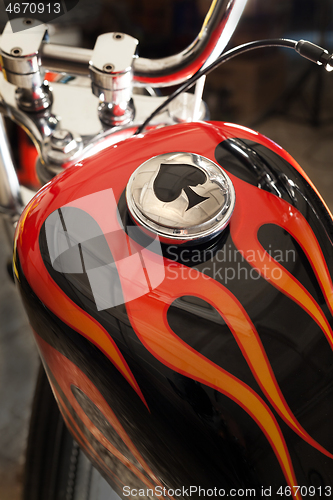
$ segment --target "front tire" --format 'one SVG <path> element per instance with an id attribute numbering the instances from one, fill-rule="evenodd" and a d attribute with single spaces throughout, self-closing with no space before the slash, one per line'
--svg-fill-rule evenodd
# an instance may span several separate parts
<path id="1" fill-rule="evenodd" d="M 53 395 L 44 370 L 41 365 L 38 377 L 31 418 L 26 458 L 23 500 L 119 500 L 120 498 L 112 488 L 92 465 L 83 453 L 68 431 L 63 420 Z"/>

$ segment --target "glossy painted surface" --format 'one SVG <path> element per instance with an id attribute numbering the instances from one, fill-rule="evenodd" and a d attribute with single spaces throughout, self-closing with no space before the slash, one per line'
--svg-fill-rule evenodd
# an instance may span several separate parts
<path id="1" fill-rule="evenodd" d="M 198 124 L 177 125 L 119 143 L 72 167 L 41 190 L 25 210 L 17 231 L 14 261 L 16 275 L 44 362 L 64 418 L 74 436 L 102 471 L 121 493 L 125 467 L 134 486 L 149 487 L 164 485 L 171 489 L 196 485 L 205 488 L 254 488 L 259 499 L 262 486 L 276 492 L 280 485 L 329 486 L 333 476 L 332 393 L 332 218 L 297 164 L 281 148 L 259 134 L 231 124 Z M 213 241 L 197 246 L 159 244 L 135 226 L 128 214 L 124 194 L 129 177 L 138 166 L 151 157 L 173 151 L 186 151 L 204 156 L 220 164 L 232 180 L 236 193 L 236 207 L 227 229 Z"/>

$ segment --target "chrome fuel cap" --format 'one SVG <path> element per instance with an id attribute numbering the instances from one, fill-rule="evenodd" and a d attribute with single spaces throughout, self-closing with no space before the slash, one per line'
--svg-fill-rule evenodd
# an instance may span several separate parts
<path id="1" fill-rule="evenodd" d="M 175 240 L 186 240 L 209 239 L 225 228 L 228 223 L 233 211 L 235 203 L 235 191 L 231 180 L 221 168 L 211 160 L 196 154 L 181 152 L 175 152 L 155 156 L 139 166 L 130 177 L 126 190 L 126 196 L 128 208 L 134 220 L 145 228 L 164 238 Z"/>

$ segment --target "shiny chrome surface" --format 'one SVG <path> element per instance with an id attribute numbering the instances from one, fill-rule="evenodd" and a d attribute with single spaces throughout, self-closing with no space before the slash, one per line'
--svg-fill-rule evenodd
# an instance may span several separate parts
<path id="1" fill-rule="evenodd" d="M 131 70 L 134 55 L 138 44 L 138 40 L 128 35 L 121 33 L 105 33 L 97 38 L 90 63 L 91 67 L 105 74 L 110 74 L 125 73 Z"/>
<path id="2" fill-rule="evenodd" d="M 14 23 L 8 21 L 0 41 L 1 64 L 3 68 L 3 74 L 6 80 L 17 87 L 16 92 L 16 99 L 18 107 L 24 111 L 31 112 L 36 112 L 41 111 L 50 107 L 52 103 L 52 94 L 48 86 L 44 84 L 44 75 L 40 65 L 39 53 L 42 42 L 47 31 L 47 25 L 38 23 L 36 20 L 21 18 L 16 19 Z"/>
<path id="3" fill-rule="evenodd" d="M 94 95 L 98 97 L 101 103 L 98 109 L 100 121 L 108 126 L 123 125 L 132 122 L 134 115 L 134 107 L 131 101 L 132 97 L 133 77 L 132 67 L 138 41 L 131 36 L 120 33 L 106 33 L 98 37 L 93 51 L 92 58 L 89 65 L 92 84 L 92 90 Z"/>
<path id="4" fill-rule="evenodd" d="M 47 30 L 47 26 L 30 19 L 31 28 L 26 29 L 26 19 L 21 18 L 14 21 L 18 29 L 24 29 L 24 31 L 13 32 L 12 23 L 8 22 L 6 26 L 0 41 L 1 57 L 1 63 L 4 69 L 5 78 L 11 83 L 17 86 L 29 89 L 38 86 L 42 85 L 42 78 L 40 74 L 40 70 L 39 51 L 45 34 Z"/>
<path id="5" fill-rule="evenodd" d="M 39 66 L 35 57 L 40 49 L 47 27 L 46 25 L 38 23 L 38 21 L 33 20 L 29 20 L 31 23 L 29 29 L 26 29 L 26 19 L 21 18 L 7 23 L 0 40 L 0 46 L 2 53 L 6 53 L 5 66 L 6 69 L 17 73 L 31 73 L 39 70 Z M 24 31 L 13 32 L 12 26 L 13 22 L 18 25 L 17 27 Z M 7 55 L 11 55 L 11 58 L 7 59 Z"/>
<path id="6" fill-rule="evenodd" d="M 6 81 L 0 73 L 0 92 L 3 98 L 0 102 L 0 111 L 26 130 L 39 150 L 44 138 L 50 135 L 60 121 L 61 128 L 75 131 L 83 137 L 85 142 L 90 140 L 102 131 L 102 127 L 96 111 L 98 106 L 98 98 L 92 94 L 88 79 L 87 86 L 82 86 L 82 80 L 76 84 L 76 79 L 67 84 L 52 82 L 52 93 L 53 97 L 52 114 L 49 109 L 42 114 L 25 113 L 18 108 L 15 96 L 15 87 Z M 165 100 L 165 97 L 133 94 L 133 99 L 136 111 L 135 122 L 138 125 Z M 174 124 L 167 110 L 157 117 L 152 123 Z"/>
<path id="7" fill-rule="evenodd" d="M 140 96 L 133 96 L 133 102 L 127 99 L 125 122 L 108 120 L 110 116 L 114 116 L 123 111 L 125 99 L 110 103 L 104 99 L 104 106 L 99 108 L 99 117 L 96 112 L 99 103 L 88 88 L 52 83 L 53 96 L 43 90 L 40 63 L 50 69 L 89 76 L 89 64 L 92 59 L 93 51 L 50 44 L 41 44 L 46 30 L 46 25 L 36 25 L 32 20 L 32 27 L 20 31 L 20 25 L 28 23 L 26 19 L 18 19 L 18 32 L 8 24 L 1 41 L 2 65 L 4 69 L 3 74 L 9 83 L 0 78 L 0 87 L 3 98 L 0 103 L 0 112 L 14 121 L 28 132 L 41 155 L 43 142 L 59 125 L 60 118 L 62 127 L 71 131 L 76 130 L 83 138 L 85 144 L 89 144 L 93 136 L 101 131 L 100 119 L 106 125 L 124 125 L 133 114 L 133 105 L 135 109 L 136 121 L 142 122 L 164 98 Z M 134 59 L 134 74 L 138 82 L 146 87 L 153 74 L 156 78 L 151 82 L 150 87 L 171 85 L 178 81 L 183 81 L 200 68 L 207 59 L 207 64 L 220 53 L 229 39 L 238 21 L 246 0 L 213 0 L 199 35 L 185 51 L 175 56 L 154 61 Z M 127 77 L 129 72 L 119 73 L 118 60 L 112 61 L 107 60 L 101 71 L 98 67 L 100 61 L 95 62 L 95 70 L 106 74 L 116 69 L 121 77 Z M 165 111 L 154 123 L 172 124 L 177 119 L 174 113 Z M 117 92 L 124 93 L 122 82 L 118 79 Z M 43 110 L 38 115 L 21 111 Z M 125 51 L 121 51 L 119 62 L 123 63 L 123 59 Z M 47 163 L 46 158 L 41 157 L 41 164 Z M 121 35 L 117 43 L 124 41 Z M 78 104 L 84 101 L 85 107 Z M 83 96 L 78 98 L 77 91 Z M 148 61 L 149 68 L 144 69 Z M 15 188 L 12 195 L 15 200 Z"/>
<path id="8" fill-rule="evenodd" d="M 0 187 L 0 212 L 10 216 L 14 219 L 22 213 L 23 205 L 21 198 L 19 184 L 15 169 L 7 136 L 3 117 L 0 114 L 0 180 L 1 178 Z"/>
<path id="9" fill-rule="evenodd" d="M 59 129 L 54 131 L 52 135 L 46 138 L 43 144 L 42 154 L 44 159 L 49 163 L 62 166 L 61 165 L 77 157 L 81 152 L 83 148 L 83 142 L 81 136 L 65 129 Z"/>
<path id="10" fill-rule="evenodd" d="M 59 44 L 49 43 L 45 43 L 41 49 L 41 57 L 43 66 L 51 71 L 60 72 L 81 76 L 89 77 L 89 65 L 92 55 L 92 50 L 77 47 L 67 46 Z"/>
<path id="11" fill-rule="evenodd" d="M 205 84 L 206 80 L 206 75 L 203 75 L 197 82 L 195 87 L 194 96 L 194 103 L 192 117 L 192 121 L 200 120 L 200 110 L 202 103 L 202 98 Z"/>
<path id="12" fill-rule="evenodd" d="M 15 95 L 18 107 L 24 111 L 31 112 L 36 112 L 44 110 L 50 107 L 52 103 L 53 99 L 52 92 L 47 84 L 42 84 L 38 85 L 38 80 L 34 86 L 33 84 L 33 89 L 29 88 L 25 88 L 29 82 L 22 81 L 23 85 L 19 86 L 16 90 Z M 39 76 L 38 72 L 35 74 Z"/>
<path id="13" fill-rule="evenodd" d="M 213 62 L 220 54 L 228 43 L 246 4 L 247 0 L 213 0 L 200 32 L 191 45 L 181 52 L 173 56 L 153 60 L 139 57 L 134 62 L 134 77 L 137 85 L 144 85 L 148 84 L 153 87 L 167 87 L 186 80 L 204 66 Z M 92 51 L 85 49 L 72 48 L 59 45 L 44 44 L 41 51 L 42 65 L 53 71 L 65 72 L 89 76 L 88 66 L 92 56 Z"/>
<path id="14" fill-rule="evenodd" d="M 197 100 L 195 95 L 187 93 L 182 93 L 169 104 L 168 108 L 170 116 L 176 123 L 182 123 L 201 120 L 204 120 L 207 113 L 206 105 L 200 98 Z"/>
<path id="15" fill-rule="evenodd" d="M 149 230 L 165 238 L 188 240 L 206 239 L 213 236 L 226 227 L 232 214 L 235 203 L 235 193 L 232 182 L 219 166 L 205 157 L 195 154 L 180 152 L 175 152 L 156 156 L 147 161 L 137 168 L 130 178 L 126 190 L 126 197 L 129 210 L 135 220 Z"/>
<path id="16" fill-rule="evenodd" d="M 247 0 L 213 0 L 200 32 L 191 45 L 181 52 L 173 56 L 153 60 L 142 58 L 138 58 L 134 64 L 134 69 L 135 79 L 137 83 L 148 83 L 152 86 L 167 86 L 177 84 L 189 78 L 200 69 L 212 63 L 223 51 L 230 39 L 237 25 L 244 8 L 246 4 Z"/>
<path id="17" fill-rule="evenodd" d="M 42 143 L 45 137 L 49 136 L 58 125 L 58 117 L 51 113 L 49 108 L 38 114 L 30 113 L 26 113 L 17 107 L 17 103 L 15 97 L 15 87 L 9 84 L 0 77 L 0 90 L 2 95 L 5 99 L 0 101 L 0 113 L 9 118 L 23 128 L 28 134 L 34 143 L 38 151 L 41 152 Z"/>

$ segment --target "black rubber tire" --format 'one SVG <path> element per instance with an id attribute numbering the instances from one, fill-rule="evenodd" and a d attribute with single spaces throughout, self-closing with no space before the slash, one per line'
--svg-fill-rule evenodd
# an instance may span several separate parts
<path id="1" fill-rule="evenodd" d="M 51 390 L 44 370 L 41 365 L 38 377 L 31 418 L 26 458 L 23 500 L 119 500 L 120 498 L 93 466 L 81 451 L 67 429 L 62 418 Z"/>

